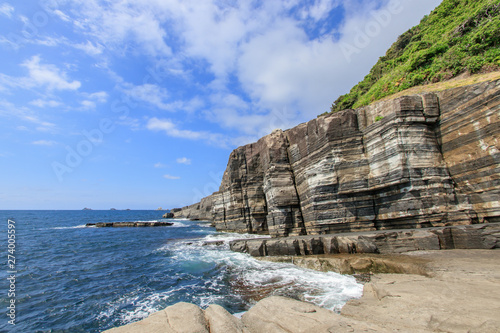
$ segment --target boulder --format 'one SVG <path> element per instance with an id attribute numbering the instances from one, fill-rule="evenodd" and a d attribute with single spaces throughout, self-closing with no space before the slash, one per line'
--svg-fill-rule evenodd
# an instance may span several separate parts
<path id="1" fill-rule="evenodd" d="M 240 320 L 231 314 L 221 306 L 214 304 L 208 306 L 205 310 L 205 316 L 209 325 L 210 333 L 243 333 L 243 325 Z"/>
<path id="2" fill-rule="evenodd" d="M 312 304 L 291 299 L 279 296 L 274 296 L 263 299 L 242 316 L 242 322 L 248 332 L 285 333 L 306 333 L 313 332 L 317 333 L 340 332 L 361 332 L 371 330 L 377 330 L 377 325 L 369 324 L 343 317 L 331 311 Z"/>

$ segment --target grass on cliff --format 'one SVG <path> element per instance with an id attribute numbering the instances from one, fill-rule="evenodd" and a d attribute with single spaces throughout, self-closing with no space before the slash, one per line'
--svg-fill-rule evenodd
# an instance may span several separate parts
<path id="1" fill-rule="evenodd" d="M 410 88 L 449 80 L 465 73 L 469 74 L 484 73 L 500 70 L 500 0 L 445 0 L 429 15 L 424 17 L 418 25 L 405 32 L 389 49 L 384 56 L 379 59 L 368 75 L 347 94 L 341 96 L 331 105 L 331 112 L 360 107 Z"/>

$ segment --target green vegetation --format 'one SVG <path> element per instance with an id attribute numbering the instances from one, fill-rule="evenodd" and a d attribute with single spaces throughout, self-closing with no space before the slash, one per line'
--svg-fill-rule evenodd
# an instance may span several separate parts
<path id="1" fill-rule="evenodd" d="M 375 118 L 375 122 L 381 121 L 384 117 L 382 116 L 376 116 Z"/>
<path id="2" fill-rule="evenodd" d="M 444 0 L 430 15 L 424 17 L 418 26 L 413 27 L 402 35 L 379 60 L 364 79 L 351 89 L 349 93 L 341 96 L 332 104 L 331 112 L 363 106 L 385 97 L 415 86 L 445 81 L 465 72 L 472 74 L 500 70 L 500 0 Z"/>

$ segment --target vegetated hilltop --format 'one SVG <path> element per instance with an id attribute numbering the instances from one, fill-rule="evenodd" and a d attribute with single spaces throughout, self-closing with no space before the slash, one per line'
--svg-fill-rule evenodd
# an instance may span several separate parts
<path id="1" fill-rule="evenodd" d="M 331 106 L 331 112 L 364 106 L 382 98 L 415 86 L 448 80 L 466 72 L 472 74 L 500 70 L 500 0 L 445 0 L 429 15 L 424 17 L 419 24 L 402 34 L 370 71 L 370 73 L 347 94 L 340 96 Z"/>

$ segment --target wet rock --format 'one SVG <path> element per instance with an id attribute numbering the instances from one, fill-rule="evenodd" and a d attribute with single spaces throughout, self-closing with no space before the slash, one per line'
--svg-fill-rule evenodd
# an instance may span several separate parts
<path id="1" fill-rule="evenodd" d="M 465 226 L 442 227 L 408 230 L 391 230 L 367 232 L 352 234 L 338 234 L 324 235 L 320 237 L 310 236 L 298 236 L 275 239 L 255 239 L 235 240 L 230 242 L 230 249 L 236 252 L 244 252 L 256 257 L 265 256 L 336 254 L 371 253 L 391 254 L 422 250 L 471 249 L 487 249 L 500 248 L 500 223 L 491 223 Z"/>

